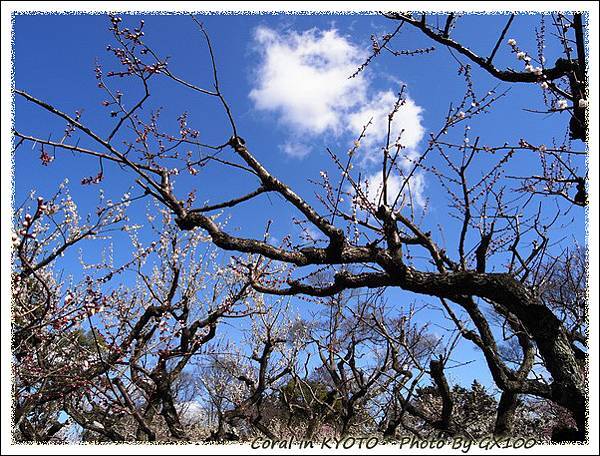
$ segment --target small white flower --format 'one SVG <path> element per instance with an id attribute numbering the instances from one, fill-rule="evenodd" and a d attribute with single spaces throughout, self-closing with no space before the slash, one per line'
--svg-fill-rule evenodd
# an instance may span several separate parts
<path id="1" fill-rule="evenodd" d="M 544 70 L 540 67 L 536 67 L 533 69 L 533 73 L 539 76 L 542 75 L 543 71 Z"/>
<path id="2" fill-rule="evenodd" d="M 526 53 L 521 51 L 517 53 L 517 58 L 520 60 L 524 60 L 526 56 Z"/>
<path id="3" fill-rule="evenodd" d="M 560 101 L 559 99 L 557 106 L 558 104 L 558 109 L 566 109 L 568 107 L 568 103 L 567 100 L 563 99 L 561 99 Z"/>
<path id="4" fill-rule="evenodd" d="M 545 152 L 547 149 L 546 145 L 542 144 L 543 145 L 540 145 L 538 149 L 540 150 L 538 151 Z"/>
<path id="5" fill-rule="evenodd" d="M 458 118 L 463 119 L 464 119 L 466 115 L 465 114 L 463 111 L 460 111 L 458 114 Z"/>
<path id="6" fill-rule="evenodd" d="M 584 99 L 580 99 L 578 102 L 579 109 L 580 108 L 587 108 L 588 106 L 588 100 Z"/>
<path id="7" fill-rule="evenodd" d="M 511 38 L 507 41 L 508 45 L 512 46 L 516 46 L 517 43 L 516 40 Z"/>
<path id="8" fill-rule="evenodd" d="M 549 86 L 548 87 L 548 83 L 544 81 L 540 85 L 543 90 L 547 90 Z"/>
<path id="9" fill-rule="evenodd" d="M 533 66 L 528 64 L 528 65 L 525 66 L 525 71 L 530 72 L 534 72 L 534 70 Z"/>

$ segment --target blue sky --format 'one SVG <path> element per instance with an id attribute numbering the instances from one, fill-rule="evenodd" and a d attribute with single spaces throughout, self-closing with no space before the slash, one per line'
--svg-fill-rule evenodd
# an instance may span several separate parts
<path id="1" fill-rule="evenodd" d="M 405 83 L 411 102 L 401 116 L 412 149 L 416 152 L 425 144 L 428 133 L 439 130 L 450 103 L 460 100 L 464 92 L 464 80 L 457 72 L 457 63 L 446 49 L 437 46 L 436 52 L 410 57 L 380 56 L 352 82 L 338 75 L 355 66 L 371 51 L 370 35 L 392 32 L 396 24 L 380 16 L 364 15 L 213 15 L 199 18 L 206 27 L 215 49 L 222 90 L 233 110 L 239 131 L 253 153 L 273 173 L 313 203 L 315 188 L 307 179 L 318 179 L 320 171 L 334 172 L 325 147 L 345 154 L 362 120 L 373 112 L 384 112 L 385 101 Z M 97 88 L 93 70 L 98 60 L 107 72 L 116 65 L 105 46 L 113 44 L 106 15 L 18 15 L 14 21 L 14 86 L 53 104 L 69 114 L 83 108 L 83 121 L 106 135 L 114 123 L 101 104 L 106 96 Z M 524 109 L 544 109 L 542 90 L 530 85 L 502 84 L 498 90 L 511 88 L 508 96 L 500 100 L 492 112 L 469 123 L 471 137 L 481 136 L 481 144 L 497 145 L 525 138 L 532 144 L 550 144 L 555 137 L 560 144 L 567 133 L 568 114 L 548 116 L 528 112 Z M 198 29 L 188 16 L 146 15 L 137 17 L 122 15 L 126 25 L 132 27 L 144 18 L 145 41 L 160 55 L 170 56 L 169 68 L 178 76 L 210 89 L 211 75 L 207 51 Z M 96 201 L 98 187 L 78 185 L 81 179 L 97 173 L 97 162 L 58 151 L 56 160 L 46 168 L 39 163 L 39 150 L 21 146 L 15 157 L 15 201 L 18 205 L 34 187 L 42 196 L 52 194 L 60 182 L 69 177 L 72 195 L 85 211 Z M 162 106 L 161 125 L 177 131 L 177 116 L 188 111 L 188 126 L 200 131 L 201 141 L 222 145 L 231 135 L 222 110 L 211 98 L 194 93 L 162 78 L 152 80 L 152 97 L 144 113 Z M 260 197 L 260 202 L 243 205 L 231 212 L 230 230 L 260 236 L 269 218 L 274 219 L 272 232 L 276 239 L 298 231 L 290 221 L 293 213 L 276 198 Z M 215 168 L 196 177 L 180 176 L 179 189 L 198 188 L 200 204 L 206 199 L 214 202 L 241 195 L 255 188 L 255 182 L 246 176 Z M 487 56 L 507 19 L 503 15 L 461 17 L 455 38 L 469 44 L 474 51 Z M 57 139 L 66 125 L 17 97 L 15 127 L 22 133 Z M 453 221 L 447 214 L 448 195 L 431 179 L 425 178 L 421 194 L 429 201 L 428 226 L 444 225 L 449 232 L 447 242 L 452 245 Z M 532 27 L 539 27 L 539 16 L 521 15 L 516 17 L 509 36 L 535 56 L 536 48 Z M 103 185 L 108 197 L 117 198 L 133 184 L 132 175 L 114 167 L 107 171 Z M 577 207 L 568 226 L 556 227 L 555 237 L 567 236 L 566 243 L 585 242 L 584 217 Z M 406 26 L 393 45 L 399 49 L 426 48 L 433 43 Z M 509 164 L 507 172 L 521 176 L 525 170 L 538 170 L 537 157 L 526 151 Z M 476 67 L 472 70 L 475 92 L 482 95 L 500 83 Z M 506 43 L 502 43 L 495 61 L 497 66 L 521 69 Z M 363 144 L 365 158 L 363 173 L 372 175 L 377 171 L 367 158 L 377 154 L 377 131 L 372 132 L 372 144 Z M 488 375 L 480 362 L 474 367 L 463 371 L 456 377 L 467 382 Z M 317 60 L 298 66 L 301 50 L 311 49 Z M 319 58 L 337 62 L 329 73 L 319 71 Z M 549 39 L 545 56 L 550 63 L 559 56 Z M 132 218 L 141 217 L 146 208 L 143 202 L 132 209 Z M 466 343 L 461 359 L 479 358 Z M 110 81 L 129 96 L 127 80 Z M 461 141 L 463 130 L 461 126 L 447 136 L 455 141 Z M 390 299 L 409 299 L 408 294 L 390 293 Z M 74 258 L 65 258 L 64 269 L 76 264 Z M 583 150 L 583 144 L 574 142 L 574 149 Z M 127 251 L 116 249 L 126 259 Z M 323 83 L 330 83 L 329 89 L 323 90 Z"/>

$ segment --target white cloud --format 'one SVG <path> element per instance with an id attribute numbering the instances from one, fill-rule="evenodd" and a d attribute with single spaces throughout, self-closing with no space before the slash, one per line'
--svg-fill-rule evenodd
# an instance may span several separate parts
<path id="1" fill-rule="evenodd" d="M 348 115 L 348 127 L 356 138 L 371 119 L 371 124 L 366 131 L 366 135 L 361 142 L 361 156 L 368 161 L 381 162 L 381 152 L 386 140 L 388 125 L 388 116 L 397 101 L 397 95 L 389 89 L 388 91 L 376 93 L 372 100 L 364 104 L 355 112 Z M 395 114 L 392 121 L 390 132 L 390 141 L 393 145 L 400 136 L 400 143 L 405 149 L 404 154 L 412 154 L 424 136 L 425 130 L 422 124 L 422 109 L 410 98 L 405 96 L 404 102 Z M 401 166 L 408 166 L 408 162 L 400 162 Z"/>
<path id="2" fill-rule="evenodd" d="M 308 155 L 311 151 L 311 147 L 302 143 L 296 142 L 285 142 L 284 144 L 280 145 L 280 149 L 288 156 L 293 158 L 297 158 L 301 159 Z"/>
<path id="3" fill-rule="evenodd" d="M 425 184 L 423 173 L 415 172 L 411 177 L 407 185 L 405 185 L 398 200 L 397 208 L 404 206 L 424 207 L 426 201 L 424 196 Z M 377 207 L 380 203 L 380 200 L 383 189 L 383 175 L 381 170 L 370 175 L 366 179 L 367 183 L 362 186 L 362 191 L 368 200 Z M 396 199 L 401 190 L 404 178 L 396 172 L 392 172 L 389 176 L 387 182 L 387 202 L 390 206 Z"/>
<path id="4" fill-rule="evenodd" d="M 323 31 L 315 29 L 303 32 L 292 31 L 281 33 L 266 27 L 259 27 L 254 34 L 261 55 L 254 88 L 249 94 L 256 108 L 278 114 L 281 124 L 291 129 L 290 140 L 279 146 L 280 150 L 290 157 L 301 159 L 311 153 L 306 137 L 329 133 L 347 135 L 349 142 L 357 138 L 367 122 L 372 121 L 359 148 L 359 164 L 368 176 L 370 187 L 370 199 L 377 201 L 381 192 L 381 171 L 374 172 L 374 166 L 380 164 L 387 133 L 388 116 L 397 101 L 397 94 L 391 90 L 375 90 L 363 71 L 353 78 L 349 78 L 364 61 L 366 52 L 341 35 L 334 29 Z M 394 116 L 391 128 L 391 142 L 398 140 L 403 147 L 396 163 L 400 170 L 409 172 L 418 156 L 418 147 L 425 134 L 425 129 L 422 124 L 422 108 L 404 93 L 404 102 Z M 410 193 L 415 205 L 421 206 L 425 203 L 423 193 L 425 187 L 424 176 L 418 172 L 411 177 L 410 192 L 404 189 L 406 197 Z M 396 169 L 388 181 L 388 193 L 393 199 L 400 189 L 402 178 Z M 304 135 L 304 140 L 298 140 L 299 135 Z"/>
<path id="5" fill-rule="evenodd" d="M 377 161 L 387 133 L 387 117 L 394 105 L 398 96 L 391 90 L 373 92 L 369 81 L 362 72 L 353 78 L 349 78 L 364 60 L 367 54 L 333 29 L 324 31 L 313 29 L 301 33 L 293 31 L 281 34 L 264 26 L 255 30 L 255 38 L 261 57 L 254 88 L 249 94 L 257 109 L 278 113 L 283 124 L 297 132 L 315 135 L 326 133 L 348 133 L 357 138 L 366 123 L 372 118 L 372 122 L 362 143 L 363 156 L 368 160 Z M 405 101 L 393 118 L 391 139 L 396 140 L 402 131 L 401 144 L 409 150 L 414 150 L 423 137 L 422 110 L 411 98 L 405 95 Z M 307 153 L 304 148 L 288 142 L 281 147 L 285 154 L 302 159 Z"/>
<path id="6" fill-rule="evenodd" d="M 255 37 L 262 55 L 262 60 L 257 76 L 257 86 L 249 93 L 257 109 L 276 112 L 282 116 L 282 122 L 300 132 L 312 134 L 320 134 L 327 131 L 337 133 L 342 132 L 344 115 L 351 109 L 364 102 L 367 84 L 362 73 L 354 78 L 348 79 L 365 57 L 364 51 L 352 44 L 335 30 L 319 31 L 315 29 L 301 33 L 293 32 L 279 34 L 270 29 L 262 27 L 255 32 Z"/>

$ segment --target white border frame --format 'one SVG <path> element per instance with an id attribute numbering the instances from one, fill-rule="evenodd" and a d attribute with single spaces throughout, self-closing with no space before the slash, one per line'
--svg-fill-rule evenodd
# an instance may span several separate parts
<path id="1" fill-rule="evenodd" d="M 436 12 L 455 10 L 467 12 L 496 12 L 513 11 L 530 12 L 559 10 L 584 11 L 589 14 L 589 77 L 590 103 L 589 178 L 590 183 L 587 234 L 590 258 L 589 276 L 590 280 L 590 338 L 589 417 L 590 441 L 588 445 L 535 445 L 530 452 L 549 454 L 562 454 L 566 452 L 581 454 L 599 454 L 598 420 L 599 384 L 598 344 L 599 340 L 598 247 L 600 228 L 598 224 L 598 177 L 600 150 L 598 130 L 598 80 L 599 6 L 597 2 L 582 1 L 556 2 L 510 1 L 500 2 L 492 1 L 452 2 L 432 1 L 428 2 L 352 1 L 339 2 L 279 1 L 246 2 L 238 1 L 168 2 L 164 1 L 146 2 L 133 1 L 105 2 L 76 2 L 4 1 L 1 6 L 1 41 L 2 45 L 1 88 L 1 193 L 0 208 L 2 215 L 0 229 L 1 260 L 0 264 L 1 306 L 1 385 L 0 396 L 2 400 L 0 437 L 2 454 L 93 454 L 109 451 L 122 451 L 131 454 L 150 455 L 168 453 L 196 454 L 208 451 L 218 454 L 240 454 L 246 452 L 261 454 L 295 453 L 300 451 L 297 447 L 291 450 L 254 450 L 247 444 L 208 446 L 194 444 L 173 446 L 169 445 L 116 445 L 16 445 L 11 442 L 11 415 L 10 282 L 10 241 L 13 187 L 12 182 L 11 130 L 12 124 L 12 14 L 19 12 L 37 12 L 54 13 L 61 12 L 100 13 L 109 11 L 149 13 L 154 12 L 183 13 L 193 11 L 269 13 L 275 11 L 293 14 L 300 12 L 331 12 L 352 14 L 361 11 L 393 10 L 401 6 L 403 10 L 420 10 Z M 414 453 L 391 445 L 375 447 L 371 454 Z M 487 450 L 485 454 L 522 454 L 523 450 L 495 450 Z M 323 449 L 301 450 L 306 454 L 323 454 Z M 350 450 L 329 450 L 331 454 L 355 452 L 357 447 Z M 419 450 L 418 454 L 439 454 L 437 450 Z M 450 454 L 465 454 L 445 447 L 443 451 Z M 472 448 L 471 453 L 478 454 L 477 448 Z"/>

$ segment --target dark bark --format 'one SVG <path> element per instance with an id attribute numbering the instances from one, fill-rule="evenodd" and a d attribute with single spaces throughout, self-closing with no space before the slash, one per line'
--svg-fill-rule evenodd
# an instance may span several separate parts
<path id="1" fill-rule="evenodd" d="M 494 429 L 494 435 L 500 437 L 513 435 L 514 416 L 518 403 L 518 396 L 516 393 L 509 391 L 504 391 L 501 395 L 497 410 L 497 416 Z"/>
<path id="2" fill-rule="evenodd" d="M 565 407 L 573 413 L 580 430 L 584 429 L 586 404 L 585 384 L 580 366 L 565 328 L 551 310 L 544 306 L 534 292 L 508 273 L 485 273 L 470 271 L 462 271 L 438 273 L 434 272 L 423 272 L 406 266 L 396 257 L 381 249 L 372 249 L 368 247 L 350 247 L 342 243 L 335 252 L 330 249 L 306 249 L 295 251 L 283 251 L 255 240 L 239 238 L 226 234 L 211 220 L 198 214 L 188 214 L 180 224 L 188 230 L 198 225 L 207 230 L 217 245 L 226 249 L 258 253 L 270 258 L 299 265 L 314 264 L 345 264 L 361 262 L 378 263 L 386 272 L 354 274 L 344 271 L 336 274 L 333 284 L 322 287 L 290 281 L 286 289 L 273 289 L 256 285 L 258 291 L 283 295 L 306 294 L 316 296 L 330 296 L 345 289 L 367 287 L 372 288 L 396 286 L 408 291 L 452 300 L 459 303 L 471 297 L 485 298 L 506 312 L 515 315 L 536 344 L 553 381 L 550 387 L 535 381 L 518 381 L 526 387 L 522 392 L 548 398 Z"/>
<path id="3" fill-rule="evenodd" d="M 436 429 L 440 431 L 442 435 L 452 435 L 451 424 L 453 406 L 454 406 L 450 390 L 444 371 L 444 364 L 442 359 L 438 360 L 431 359 L 430 364 L 430 373 L 442 400 L 442 409 L 440 419 L 435 424 Z"/>
<path id="4" fill-rule="evenodd" d="M 586 114 L 586 109 L 578 106 L 579 99 L 585 98 L 586 88 L 586 59 L 582 16 L 581 13 L 574 13 L 573 18 L 573 26 L 577 51 L 577 59 L 572 60 L 561 58 L 556 61 L 554 67 L 543 69 L 543 75 L 546 81 L 554 81 L 563 77 L 568 77 L 570 85 L 570 97 L 574 104 L 573 113 L 569 123 L 569 130 L 571 139 L 578 139 L 586 143 L 588 128 Z M 449 24 L 453 19 L 450 15 L 445 29 L 442 33 L 432 29 L 425 21 L 415 18 L 409 13 L 401 13 L 391 12 L 383 14 L 388 18 L 406 23 L 418 29 L 432 40 L 456 51 L 487 72 L 494 77 L 504 82 L 519 83 L 540 83 L 540 76 L 530 72 L 519 72 L 511 69 L 503 70 L 494 66 L 492 62 L 498 48 L 512 20 L 512 15 L 507 25 L 502 32 L 490 56 L 486 58 L 478 55 L 467 47 L 451 38 L 448 32 Z"/>

